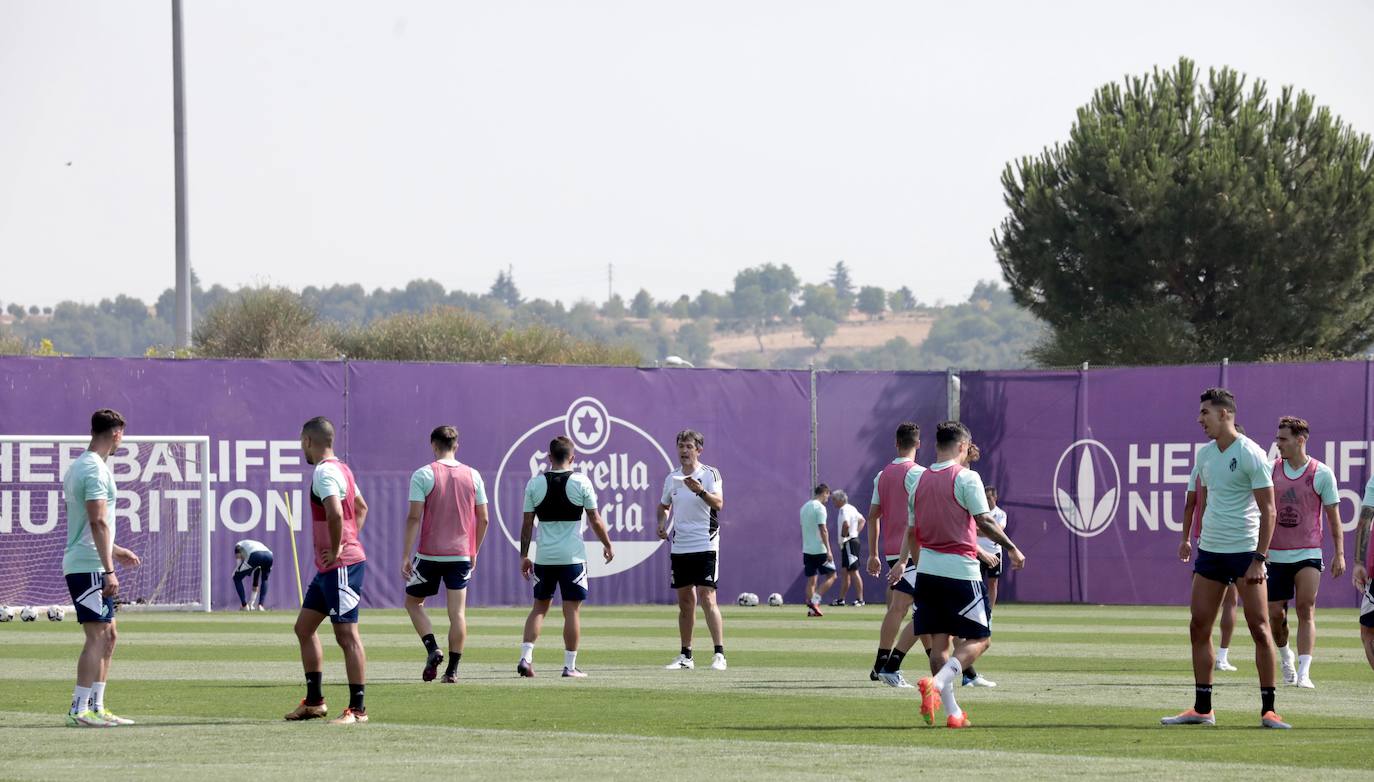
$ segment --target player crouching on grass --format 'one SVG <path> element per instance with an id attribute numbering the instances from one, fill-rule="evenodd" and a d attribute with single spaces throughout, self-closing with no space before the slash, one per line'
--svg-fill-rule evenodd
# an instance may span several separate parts
<path id="1" fill-rule="evenodd" d="M 94 411 L 91 420 L 91 439 L 86 450 L 72 464 L 65 475 L 63 488 L 67 514 L 67 541 L 62 564 L 63 572 L 84 637 L 84 645 L 78 660 L 76 685 L 66 724 L 71 727 L 110 727 L 135 724 L 106 710 L 104 703 L 106 680 L 117 638 L 114 600 L 120 584 L 113 566 L 116 562 L 127 567 L 137 567 L 141 561 L 136 554 L 115 544 L 115 525 L 113 514 L 117 491 L 113 473 L 107 463 L 109 456 L 120 447 L 126 420 L 111 408 Z"/>
<path id="2" fill-rule="evenodd" d="M 917 559 L 915 614 L 912 629 L 916 636 L 930 636 L 932 645 L 930 664 L 934 674 L 917 682 L 921 698 L 920 713 L 927 724 L 933 724 L 935 710 L 941 702 L 947 715 L 946 726 L 952 728 L 970 728 L 971 722 L 958 705 L 953 692 L 965 668 L 970 668 L 990 645 L 990 619 L 980 567 L 978 533 L 1002 546 L 1014 570 L 1024 567 L 1025 556 L 1005 534 L 989 513 L 984 485 L 978 473 L 962 466 L 972 440 L 968 429 L 957 421 L 946 421 L 936 426 L 936 462 L 918 475 L 911 494 L 912 528 L 920 547 Z M 946 651 L 953 640 L 953 655 Z"/>
<path id="3" fill-rule="evenodd" d="M 808 616 L 817 617 L 824 615 L 819 607 L 823 596 L 836 581 L 836 566 L 830 549 L 826 524 L 827 515 L 826 506 L 830 496 L 829 486 L 823 483 L 815 487 L 812 499 L 805 503 L 800 510 L 800 519 L 802 530 L 803 567 Z M 825 579 L 817 586 L 819 574 L 825 574 Z"/>
<path id="4" fill-rule="evenodd" d="M 325 717 L 328 711 L 322 692 L 323 651 L 316 630 L 326 617 L 330 618 L 336 640 L 343 653 L 350 695 L 348 708 L 330 724 L 355 724 L 368 722 L 364 699 L 366 657 L 357 627 L 365 570 L 365 552 L 357 538 L 364 524 L 368 509 L 348 466 L 336 458 L 333 451 L 334 429 L 328 418 L 316 417 L 306 422 L 301 433 L 301 447 L 308 464 L 315 466 L 310 493 L 313 542 L 318 573 L 311 582 L 293 629 L 299 642 L 308 693 L 298 707 L 284 717 L 291 722 Z"/>
<path id="5" fill-rule="evenodd" d="M 235 544 L 234 550 L 236 565 L 233 577 L 234 584 L 241 603 L 240 611 L 266 611 L 263 605 L 268 593 L 268 582 L 273 562 L 273 554 L 267 546 L 259 541 L 251 539 L 244 539 Z M 251 578 L 251 593 L 245 592 L 244 581 Z"/>
<path id="6" fill-rule="evenodd" d="M 444 657 L 434 637 L 432 625 L 424 609 L 424 601 L 445 587 L 449 623 L 448 642 L 449 656 L 442 683 L 455 683 L 466 635 L 465 610 L 467 587 L 488 527 L 487 500 L 484 484 L 479 472 L 456 459 L 459 435 L 455 426 L 439 426 L 431 432 L 430 443 L 436 460 L 412 473 L 403 551 L 402 575 L 406 583 L 405 607 L 426 651 L 426 662 L 420 679 L 427 682 L 433 680 Z M 418 535 L 419 547 L 413 559 L 408 556 L 415 546 Z"/>
<path id="7" fill-rule="evenodd" d="M 588 524 L 603 546 L 603 559 L 607 564 L 613 560 L 614 554 L 607 528 L 600 516 L 593 483 L 582 473 L 573 472 L 574 448 L 569 437 L 561 436 L 551 441 L 549 451 L 550 467 L 544 472 L 533 476 L 526 485 L 520 544 L 522 576 L 532 581 L 534 602 L 525 624 L 517 673 L 523 677 L 534 677 L 533 651 L 555 591 L 561 591 L 564 620 L 565 657 L 562 677 L 585 678 L 586 674 L 576 667 L 576 658 L 580 641 L 580 606 L 588 596 L 586 547 L 582 537 L 582 520 L 585 512 Z M 534 561 L 527 557 L 537 516 L 539 535 Z"/>

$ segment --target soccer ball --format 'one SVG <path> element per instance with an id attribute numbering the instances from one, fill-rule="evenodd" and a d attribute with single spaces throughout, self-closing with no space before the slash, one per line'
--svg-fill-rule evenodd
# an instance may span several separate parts
<path id="1" fill-rule="evenodd" d="M 47 617 L 49 620 L 54 622 L 63 621 L 66 612 L 64 607 L 55 605 L 48 608 Z"/>
<path id="2" fill-rule="evenodd" d="M 783 605 L 783 599 L 781 595 L 775 592 L 769 595 L 768 600 L 768 605 L 775 607 L 779 607 Z"/>
<path id="3" fill-rule="evenodd" d="M 20 619 L 24 622 L 32 622 L 36 620 L 38 616 L 37 610 L 31 606 L 25 606 L 20 613 Z"/>
<path id="4" fill-rule="evenodd" d="M 0 622 L 8 622 L 13 620 L 15 616 L 15 609 L 5 605 L 0 605 Z"/>
<path id="5" fill-rule="evenodd" d="M 737 604 L 741 606 L 748 607 L 756 606 L 760 603 L 757 594 L 745 592 L 740 594 L 737 600 Z"/>

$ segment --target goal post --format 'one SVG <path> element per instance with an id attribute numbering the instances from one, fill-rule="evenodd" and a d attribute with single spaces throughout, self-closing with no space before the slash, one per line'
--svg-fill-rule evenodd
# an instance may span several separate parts
<path id="1" fill-rule="evenodd" d="M 118 600 L 123 608 L 211 611 L 211 549 L 210 440 L 209 436 L 133 435 L 122 437 L 121 446 L 108 459 L 119 495 L 108 514 L 114 525 L 116 543 L 135 552 L 143 561 L 137 569 L 117 565 L 120 581 Z M 68 541 L 63 481 L 68 469 L 89 444 L 90 435 L 0 435 L 0 605 L 70 605 L 71 600 L 62 575 L 62 558 Z"/>

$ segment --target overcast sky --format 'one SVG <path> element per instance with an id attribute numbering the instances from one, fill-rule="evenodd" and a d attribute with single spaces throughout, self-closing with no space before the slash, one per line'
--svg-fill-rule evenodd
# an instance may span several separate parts
<path id="1" fill-rule="evenodd" d="M 628 298 L 642 286 L 659 298 L 729 287 L 737 269 L 765 262 L 790 263 L 804 280 L 819 281 L 838 258 L 848 262 L 857 283 L 912 287 L 923 301 L 963 299 L 978 279 L 1000 277 L 988 240 L 1004 214 L 999 177 L 1005 162 L 1065 139 L 1075 111 L 1100 84 L 1188 57 L 1310 91 L 1365 133 L 1374 132 L 1374 2 L 992 2 L 980 3 L 767 1 L 624 2 L 187 0 L 185 31 L 192 267 L 207 285 L 358 283 L 389 288 L 425 276 L 454 289 L 486 290 L 499 268 L 511 266 L 525 296 L 605 299 L 608 264 L 614 264 L 615 290 Z M 169 1 L 0 0 L 0 301 L 42 305 L 128 293 L 150 300 L 174 282 Z"/>

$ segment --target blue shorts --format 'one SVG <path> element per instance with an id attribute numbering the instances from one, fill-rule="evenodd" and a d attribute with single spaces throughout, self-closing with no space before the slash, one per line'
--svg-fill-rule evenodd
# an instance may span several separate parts
<path id="1" fill-rule="evenodd" d="M 115 603 L 113 597 L 103 597 L 102 592 L 105 579 L 102 571 L 66 574 L 65 578 L 76 613 L 77 623 L 97 622 L 110 623 L 115 619 Z"/>
<path id="2" fill-rule="evenodd" d="M 1225 584 L 1238 583 L 1244 579 L 1245 574 L 1254 561 L 1254 552 L 1224 553 L 1214 553 L 1199 549 L 1194 563 L 1194 573 L 1205 578 Z"/>
<path id="3" fill-rule="evenodd" d="M 825 553 L 813 554 L 803 553 L 803 568 L 805 577 L 812 577 L 821 574 L 832 574 L 836 572 L 836 568 L 833 561 L 827 560 Z"/>
<path id="4" fill-rule="evenodd" d="M 1296 593 L 1296 577 L 1299 571 L 1305 568 L 1314 568 L 1319 575 L 1324 570 L 1324 562 L 1320 559 L 1308 559 L 1293 563 L 1282 563 L 1270 562 L 1267 566 L 1268 577 L 1267 581 L 1268 601 L 1273 602 L 1284 602 L 1295 599 Z"/>
<path id="5" fill-rule="evenodd" d="M 563 602 L 584 601 L 588 596 L 586 564 L 582 563 L 578 564 L 550 565 L 535 564 L 533 575 L 533 595 L 536 600 L 551 600 L 556 590 L 560 591 Z"/>
<path id="6" fill-rule="evenodd" d="M 319 572 L 311 582 L 304 597 L 303 608 L 327 615 L 333 624 L 357 623 L 359 619 L 359 609 L 365 574 L 365 560 L 351 565 L 341 566 L 333 570 Z"/>
<path id="7" fill-rule="evenodd" d="M 472 568 L 471 561 L 438 561 L 420 558 L 417 554 L 412 560 L 413 569 L 412 574 L 405 587 L 406 594 L 413 597 L 426 598 L 438 593 L 441 583 L 447 590 L 463 590 L 467 588 Z"/>
<path id="8" fill-rule="evenodd" d="M 914 598 L 916 594 L 916 583 L 917 579 L 916 566 L 908 559 L 901 578 L 895 586 L 890 586 L 889 589 L 909 596 Z M 886 559 L 889 571 L 897 564 L 897 556 L 891 556 Z"/>
<path id="9" fill-rule="evenodd" d="M 990 638 L 991 630 L 984 585 L 981 580 L 966 580 L 919 573 L 916 579 L 916 595 L 914 608 L 913 629 L 916 635 L 945 634 L 966 639 Z"/>

